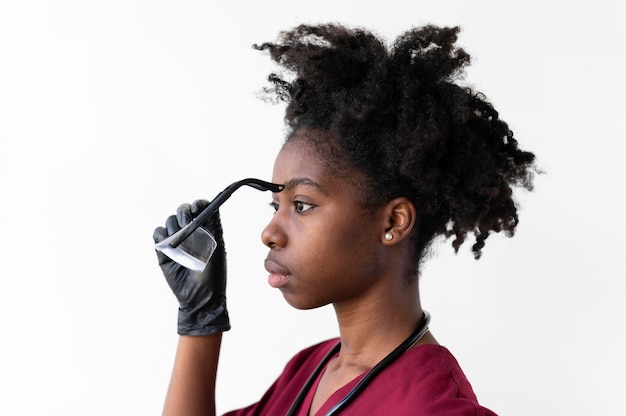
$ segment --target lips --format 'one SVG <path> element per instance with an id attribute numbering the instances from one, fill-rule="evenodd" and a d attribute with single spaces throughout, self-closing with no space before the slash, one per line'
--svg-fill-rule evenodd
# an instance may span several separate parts
<path id="1" fill-rule="evenodd" d="M 290 280 L 291 280 L 292 276 L 285 268 L 274 260 L 268 257 L 264 262 L 266 270 L 269 271 L 268 282 L 271 286 L 275 288 L 279 288 L 283 286 Z"/>

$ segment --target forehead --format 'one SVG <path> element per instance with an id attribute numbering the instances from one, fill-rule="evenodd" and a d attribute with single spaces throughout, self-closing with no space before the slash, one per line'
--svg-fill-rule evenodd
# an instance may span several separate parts
<path id="1" fill-rule="evenodd" d="M 330 195 L 338 193 L 349 193 L 353 196 L 355 191 L 354 181 L 348 181 L 345 177 L 346 175 L 332 169 L 332 162 L 325 160 L 323 155 L 317 151 L 314 145 L 301 140 L 297 140 L 287 142 L 278 154 L 275 161 L 272 182 L 277 183 L 285 184 L 287 189 L 296 187 L 298 185 L 303 185 L 315 188 L 322 194 Z"/>
<path id="2" fill-rule="evenodd" d="M 277 180 L 285 184 L 294 178 L 308 178 L 313 180 L 326 179 L 330 176 L 329 171 L 321 157 L 312 146 L 301 141 L 293 141 L 285 144 L 279 152 L 275 160 L 274 167 L 274 175 L 273 180 Z"/>

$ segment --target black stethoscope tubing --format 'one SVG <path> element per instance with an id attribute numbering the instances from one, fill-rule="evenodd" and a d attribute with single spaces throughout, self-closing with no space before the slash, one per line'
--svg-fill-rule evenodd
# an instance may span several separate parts
<path id="1" fill-rule="evenodd" d="M 415 331 L 401 344 L 369 371 L 365 375 L 328 413 L 324 416 L 330 416 L 335 415 L 357 397 L 363 390 L 380 372 L 386 368 L 401 355 L 417 343 L 429 329 L 430 315 L 428 312 L 424 311 L 423 317 Z M 301 405 L 312 386 L 326 365 L 339 351 L 342 343 L 338 342 L 324 357 L 317 366 L 312 373 L 287 412 L 286 416 L 294 416 Z"/>

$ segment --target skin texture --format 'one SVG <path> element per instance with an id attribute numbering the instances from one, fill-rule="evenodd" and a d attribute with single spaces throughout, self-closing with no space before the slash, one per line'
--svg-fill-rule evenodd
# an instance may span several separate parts
<path id="1" fill-rule="evenodd" d="M 288 280 L 280 288 L 286 300 L 295 308 L 306 309 L 332 304 L 336 311 L 342 342 L 339 357 L 331 362 L 320 383 L 311 410 L 312 415 L 333 392 L 363 372 L 370 369 L 399 344 L 413 331 L 422 314 L 415 270 L 408 254 L 413 250 L 410 235 L 415 232 L 416 210 L 407 198 L 397 198 L 373 210 L 364 208 L 355 181 L 337 178 L 317 157 L 313 148 L 306 140 L 306 132 L 288 141 L 277 157 L 272 182 L 288 184 L 286 189 L 272 197 L 277 212 L 262 234 L 263 243 L 271 249 L 265 264 L 269 272 L 289 275 Z M 420 343 L 436 343 L 429 333 Z M 388 241 L 384 236 L 388 231 L 394 236 Z"/>
<path id="2" fill-rule="evenodd" d="M 174 366 L 163 410 L 163 416 L 212 416 L 216 414 L 215 403 L 215 384 L 222 333 L 218 333 L 206 336 L 180 336 Z"/>

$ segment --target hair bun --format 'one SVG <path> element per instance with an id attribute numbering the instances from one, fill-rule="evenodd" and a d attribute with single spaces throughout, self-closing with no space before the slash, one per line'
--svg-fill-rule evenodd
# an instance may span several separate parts
<path id="1" fill-rule="evenodd" d="M 397 70 L 408 71 L 409 77 L 416 77 L 423 81 L 435 82 L 452 80 L 460 74 L 465 66 L 470 63 L 470 56 L 462 49 L 455 45 L 459 31 L 459 27 L 441 28 L 429 25 L 407 31 L 397 39 L 392 48 L 392 64 Z"/>

